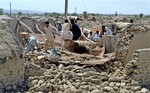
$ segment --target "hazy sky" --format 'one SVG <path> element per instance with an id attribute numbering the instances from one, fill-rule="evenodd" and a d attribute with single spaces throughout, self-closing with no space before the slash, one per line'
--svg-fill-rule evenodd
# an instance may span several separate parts
<path id="1" fill-rule="evenodd" d="M 82 13 L 84 11 L 95 13 L 109 14 L 113 14 L 117 11 L 120 14 L 140 14 L 138 13 L 150 14 L 150 0 L 67 0 L 69 1 L 68 6 L 68 12 L 71 13 L 75 12 L 75 7 L 77 7 L 77 13 Z M 12 9 L 16 9 L 33 10 L 37 11 L 52 12 L 59 12 L 63 13 L 64 11 L 64 4 L 65 0 L 0 0 L 0 7 L 5 9 L 9 9 L 9 5 L 10 1 L 12 4 Z"/>

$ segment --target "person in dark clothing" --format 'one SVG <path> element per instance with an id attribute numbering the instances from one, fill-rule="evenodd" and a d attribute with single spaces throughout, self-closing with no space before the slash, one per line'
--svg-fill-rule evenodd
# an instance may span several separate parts
<path id="1" fill-rule="evenodd" d="M 73 27 L 69 30 L 72 31 L 73 35 L 73 40 L 78 40 L 81 35 L 81 31 L 78 25 L 76 24 L 74 19 L 69 20 L 71 21 L 72 26 Z"/>

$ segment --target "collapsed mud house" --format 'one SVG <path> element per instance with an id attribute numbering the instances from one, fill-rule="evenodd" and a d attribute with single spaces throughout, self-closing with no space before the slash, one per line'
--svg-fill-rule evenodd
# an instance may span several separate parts
<path id="1" fill-rule="evenodd" d="M 6 30 L 9 28 L 3 23 L 1 23 L 1 35 L 6 36 L 4 35 L 9 35 L 9 38 L 4 39 L 6 40 L 1 39 L 3 45 L 8 46 L 6 50 L 9 49 L 9 46 L 12 46 L 8 52 L 1 52 L 2 57 L 6 53 L 11 55 L 5 55 L 1 62 L 1 69 L 0 75 L 5 77 L 0 78 L 3 83 L 0 83 L 1 88 L 6 88 L 2 91 L 8 91 L 6 92 L 15 91 L 12 85 L 20 81 L 24 80 L 24 72 L 28 79 L 27 87 L 29 92 L 44 92 L 69 93 L 87 93 L 87 91 L 93 93 L 100 93 L 104 92 L 119 93 L 141 92 L 145 93 L 149 91 L 145 88 L 142 87 L 149 85 L 149 70 L 148 72 L 149 64 L 149 58 L 150 54 L 149 47 L 149 38 L 150 29 L 146 26 L 134 26 L 134 24 L 126 23 L 116 23 L 117 29 L 117 37 L 115 40 L 111 41 L 110 37 L 106 37 L 106 41 L 107 40 L 112 42 L 117 41 L 115 46 L 107 48 L 108 44 L 104 44 L 109 54 L 105 54 L 102 51 L 104 47 L 95 45 L 95 43 L 90 41 L 86 39 L 84 35 L 82 35 L 82 41 L 67 41 L 68 48 L 71 52 L 65 53 L 67 52 L 61 52 L 61 61 L 54 62 L 45 57 L 43 53 L 36 53 L 33 55 L 31 55 L 33 60 L 29 61 L 29 63 L 25 70 L 23 59 L 21 59 L 22 47 L 21 49 L 17 40 L 18 39 L 11 39 L 18 36 L 20 32 L 28 31 L 35 34 L 41 42 L 44 40 L 44 35 L 42 32 L 43 27 L 40 23 L 30 18 L 23 18 L 19 19 L 8 20 L 8 24 L 11 30 Z M 87 46 L 88 45 L 91 50 L 89 53 L 83 54 L 76 53 L 73 48 L 79 48 L 79 46 L 83 46 L 83 47 Z M 10 39 L 14 40 L 9 43 L 4 43 L 5 40 L 10 42 Z M 7 86 L 11 86 L 9 90 Z M 3 47 L 0 48 L 4 51 Z M 115 53 L 109 53 L 113 51 Z M 10 70 L 4 70 L 8 68 Z M 17 63 L 17 68 L 15 67 Z M 105 66 L 103 69 L 103 64 Z M 14 57 L 14 55 L 18 55 Z M 9 62 L 9 58 L 11 62 Z M 13 69 L 13 65 L 15 65 Z M 15 34 L 14 36 L 13 31 Z"/>

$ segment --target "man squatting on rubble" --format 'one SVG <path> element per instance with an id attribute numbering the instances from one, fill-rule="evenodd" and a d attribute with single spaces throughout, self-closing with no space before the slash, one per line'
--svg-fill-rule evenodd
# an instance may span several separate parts
<path id="1" fill-rule="evenodd" d="M 97 30 L 94 36 L 93 35 L 92 31 L 88 34 L 88 38 L 91 40 L 95 41 L 96 43 L 101 37 L 102 39 L 103 35 L 113 35 L 113 33 L 108 27 L 102 26 L 101 29 L 101 33 L 98 31 Z"/>
<path id="2" fill-rule="evenodd" d="M 30 33 L 28 37 L 29 37 L 28 40 L 27 44 L 27 48 L 25 54 L 29 53 L 31 50 L 33 54 L 35 49 L 35 48 L 37 45 L 37 40 L 35 36 L 34 36 Z"/>
<path id="3" fill-rule="evenodd" d="M 55 48 L 54 43 L 54 37 L 55 39 L 54 31 L 51 25 L 50 26 L 48 21 L 45 22 L 45 26 L 44 30 L 45 28 L 45 33 L 46 41 L 44 47 L 46 53 L 48 48 L 53 49 Z"/>

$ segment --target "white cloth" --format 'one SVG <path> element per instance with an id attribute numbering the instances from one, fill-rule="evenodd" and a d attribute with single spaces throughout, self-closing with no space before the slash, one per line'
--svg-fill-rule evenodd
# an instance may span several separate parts
<path id="1" fill-rule="evenodd" d="M 89 33 L 88 35 L 88 39 L 93 40 L 94 36 Z"/>
<path id="2" fill-rule="evenodd" d="M 48 41 L 54 41 L 54 31 L 53 30 L 49 25 L 48 29 L 46 26 L 45 29 L 45 36 Z"/>
<path id="3" fill-rule="evenodd" d="M 62 30 L 61 37 L 64 39 L 72 39 L 73 37 L 73 35 L 71 31 L 69 31 L 70 27 L 70 24 L 68 23 L 64 23 L 62 26 Z"/>
<path id="4" fill-rule="evenodd" d="M 105 35 L 112 35 L 113 34 L 111 30 L 107 27 L 105 27 L 106 33 L 105 31 Z"/>
<path id="5" fill-rule="evenodd" d="M 95 43 L 96 42 L 100 39 L 100 34 L 95 34 L 94 39 Z"/>
<path id="6" fill-rule="evenodd" d="M 34 52 L 36 44 L 37 44 L 37 40 L 35 36 L 30 36 L 28 40 L 28 43 L 27 48 L 25 54 L 29 53 L 31 50 L 33 54 L 33 52 Z"/>
<path id="7" fill-rule="evenodd" d="M 33 44 L 31 45 L 36 46 L 36 44 L 37 40 L 35 36 L 30 36 L 28 40 L 29 41 L 28 44 Z"/>

